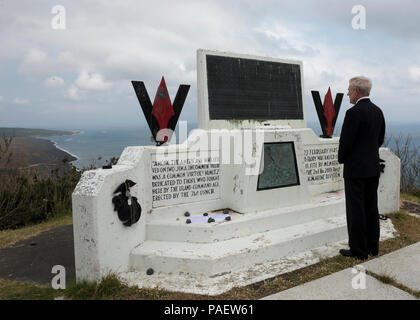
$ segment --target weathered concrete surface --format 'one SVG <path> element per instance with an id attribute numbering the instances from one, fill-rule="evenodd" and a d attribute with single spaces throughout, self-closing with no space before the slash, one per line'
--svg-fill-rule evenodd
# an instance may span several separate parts
<path id="1" fill-rule="evenodd" d="M 357 280 L 361 275 L 359 271 L 352 273 L 352 267 L 344 270 L 316 280 L 304 284 L 263 298 L 262 300 L 415 300 L 416 298 L 408 293 L 397 288 L 383 283 L 368 275 L 366 275 L 365 289 L 354 289 L 352 285 L 360 283 Z"/>
<path id="2" fill-rule="evenodd" d="M 399 283 L 416 291 L 420 291 L 420 242 L 393 252 L 378 258 L 362 264 L 367 270 L 379 275 L 389 276 Z"/>
<path id="3" fill-rule="evenodd" d="M 156 272 L 152 275 L 147 275 L 145 269 L 142 273 L 137 270 L 119 275 L 122 281 L 130 285 L 134 285 L 144 288 L 162 288 L 170 291 L 185 292 L 208 295 L 215 295 L 223 293 L 235 287 L 240 287 L 261 281 L 317 263 L 323 259 L 331 257 L 337 256 L 340 249 L 347 248 L 348 239 L 335 243 L 330 243 L 324 246 L 301 252 L 289 255 L 277 261 L 269 261 L 265 263 L 252 265 L 252 267 L 228 272 L 215 276 L 210 276 L 182 273 L 166 273 Z M 381 241 L 394 237 L 396 232 L 390 219 L 385 221 L 381 220 Z"/>
<path id="4" fill-rule="evenodd" d="M 73 225 L 67 225 L 54 228 L 35 236 L 17 243 L 9 247 L 0 249 L 0 278 L 19 281 L 29 281 L 44 284 L 51 284 L 51 280 L 56 275 L 51 273 L 54 265 L 61 265 L 65 267 L 67 284 L 70 280 L 75 280 L 75 265 L 74 254 Z"/>

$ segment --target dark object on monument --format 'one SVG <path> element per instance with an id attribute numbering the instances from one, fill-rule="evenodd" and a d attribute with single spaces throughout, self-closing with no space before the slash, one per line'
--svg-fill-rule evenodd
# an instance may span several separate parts
<path id="1" fill-rule="evenodd" d="M 232 219 L 230 218 L 232 217 L 229 216 L 225 217 L 226 222 L 227 221 L 230 221 Z"/>
<path id="2" fill-rule="evenodd" d="M 152 268 L 148 268 L 150 269 L 147 269 L 146 273 L 148 274 L 146 275 L 151 275 L 155 272 L 154 271 Z"/>
<path id="3" fill-rule="evenodd" d="M 264 159 L 264 170 L 258 175 L 257 191 L 300 185 L 300 182 L 297 164 L 295 148 L 293 142 L 275 142 L 271 143 L 264 143 L 263 149 Z"/>
<path id="4" fill-rule="evenodd" d="M 229 209 L 224 209 L 223 212 L 225 214 L 229 214 Z"/>
<path id="5" fill-rule="evenodd" d="M 381 159 L 379 159 L 380 165 L 380 172 L 383 173 L 384 173 L 385 165 L 385 160 Z"/>
<path id="6" fill-rule="evenodd" d="M 118 211 L 118 216 L 125 226 L 130 226 L 135 223 L 140 219 L 141 213 L 141 207 L 138 202 L 136 197 L 132 197 L 130 193 L 130 187 L 134 186 L 136 183 L 132 181 L 127 179 L 125 182 L 118 186 L 118 187 L 114 192 L 115 196 L 113 197 L 112 202 L 114 205 L 114 211 Z"/>
<path id="7" fill-rule="evenodd" d="M 323 134 L 319 137 L 326 138 L 332 138 L 336 122 L 339 112 L 344 94 L 342 93 L 337 93 L 333 105 L 332 98 L 330 87 L 324 99 L 324 104 L 322 104 L 320 96 L 319 91 L 311 91 L 317 113 L 320 123 Z"/>
<path id="8" fill-rule="evenodd" d="M 216 221 L 214 219 L 210 217 L 208 220 L 208 223 L 211 223 Z"/>
<path id="9" fill-rule="evenodd" d="M 190 213 L 188 211 L 184 213 L 184 216 L 189 217 L 190 215 Z"/>
<path id="10" fill-rule="evenodd" d="M 209 116 L 209 120 L 230 120 L 234 119 L 241 120 L 277 120 L 281 119 L 294 120 L 303 119 L 301 69 L 300 64 L 258 60 L 250 58 L 221 56 L 207 54 L 206 58 Z"/>
<path id="11" fill-rule="evenodd" d="M 208 213 L 204 213 L 203 216 L 208 216 Z"/>
<path id="12" fill-rule="evenodd" d="M 164 78 L 163 76 L 157 91 L 153 105 L 152 104 L 143 81 L 132 81 L 132 84 L 152 134 L 154 140 L 158 146 L 170 140 L 171 136 L 174 131 L 188 93 L 190 85 L 180 85 L 173 104 L 172 106 Z"/>
<path id="13" fill-rule="evenodd" d="M 110 165 L 106 165 L 102 166 L 102 169 L 112 169 L 112 164 L 108 164 Z"/>
<path id="14" fill-rule="evenodd" d="M 186 221 L 187 224 L 190 224 L 191 222 L 190 218 L 189 220 L 188 218 Z"/>

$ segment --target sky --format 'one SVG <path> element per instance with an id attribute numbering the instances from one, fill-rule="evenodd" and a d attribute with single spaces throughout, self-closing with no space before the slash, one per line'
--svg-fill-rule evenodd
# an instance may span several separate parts
<path id="1" fill-rule="evenodd" d="M 347 95 L 348 80 L 357 74 L 371 77 L 373 84 L 371 100 L 382 109 L 387 122 L 420 123 L 419 95 L 420 91 L 420 2 L 416 0 L 389 1 L 385 0 L 354 1 L 340 0 L 305 0 L 299 1 L 273 0 L 189 0 L 169 1 L 123 0 L 116 1 L 94 0 L 87 1 L 75 0 L 0 0 L 0 127 L 15 127 L 76 129 L 107 126 L 145 126 L 144 117 L 130 80 L 144 81 L 152 102 L 162 76 L 164 75 L 172 102 L 180 84 L 191 85 L 180 119 L 197 123 L 197 85 L 196 52 L 199 48 L 303 61 L 304 89 L 304 104 L 307 122 L 318 122 L 310 90 L 318 90 L 323 98 L 330 85 L 334 97 L 338 91 L 345 94 L 337 123 L 341 122 L 346 110 L 351 107 Z M 359 8 L 361 5 L 365 13 L 365 25 Z"/>

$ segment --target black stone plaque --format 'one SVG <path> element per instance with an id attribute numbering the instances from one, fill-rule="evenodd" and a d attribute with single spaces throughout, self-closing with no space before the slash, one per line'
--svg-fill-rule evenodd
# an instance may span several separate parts
<path id="1" fill-rule="evenodd" d="M 300 184 L 297 166 L 295 151 L 293 142 L 280 142 L 276 143 L 264 143 L 264 165 L 263 172 L 259 175 L 257 187 L 257 190 L 263 190 L 284 187 L 294 186 Z"/>
<path id="2" fill-rule="evenodd" d="M 210 120 L 230 120 L 235 119 L 242 120 L 246 119 L 263 120 L 271 119 L 282 120 L 292 120 L 303 119 L 301 76 L 300 64 L 294 64 L 213 55 L 206 55 L 209 111 Z"/>

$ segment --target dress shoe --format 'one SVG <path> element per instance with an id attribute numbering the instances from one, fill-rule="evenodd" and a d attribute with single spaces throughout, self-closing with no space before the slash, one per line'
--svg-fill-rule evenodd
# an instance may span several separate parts
<path id="1" fill-rule="evenodd" d="M 360 260 L 365 260 L 369 258 L 366 256 L 358 255 L 353 253 L 351 250 L 342 249 L 338 252 L 342 255 L 346 257 L 355 257 Z"/>

